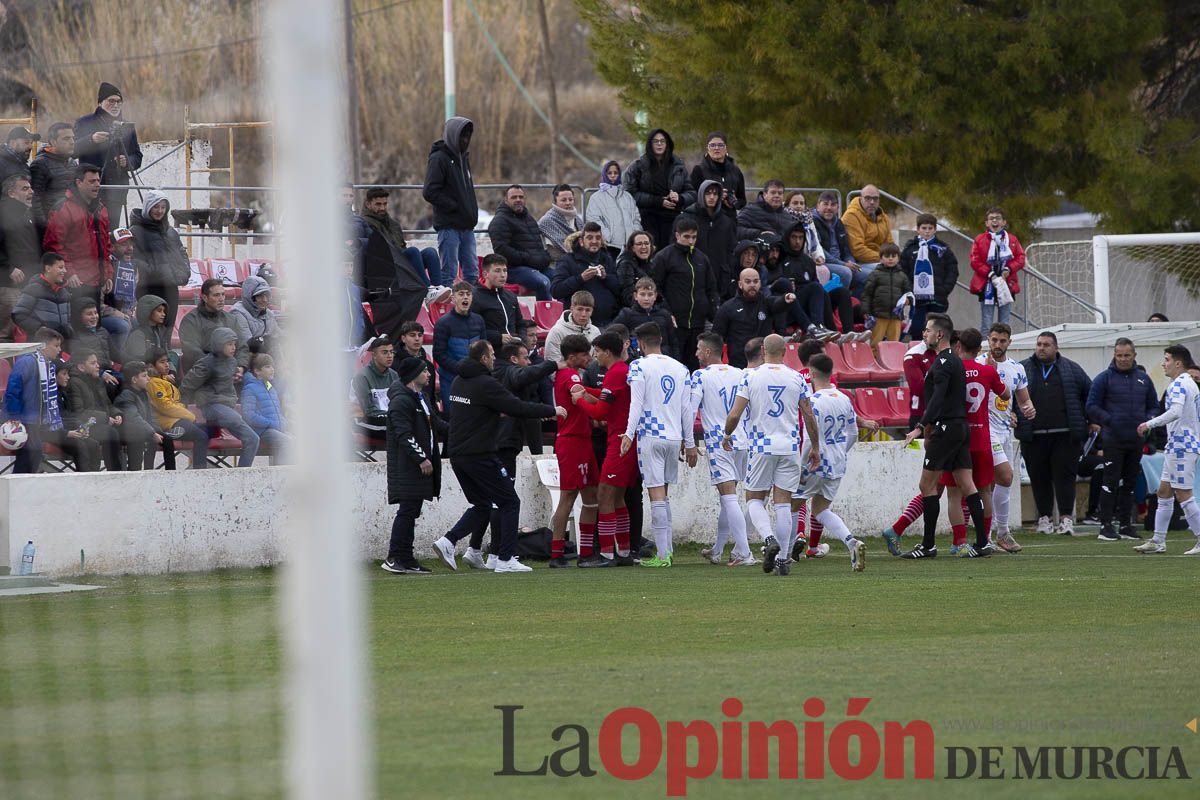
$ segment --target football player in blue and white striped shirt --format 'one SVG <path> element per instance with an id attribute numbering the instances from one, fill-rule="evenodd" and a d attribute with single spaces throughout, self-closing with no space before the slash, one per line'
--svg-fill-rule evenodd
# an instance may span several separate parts
<path id="1" fill-rule="evenodd" d="M 684 441 L 692 437 L 692 419 L 685 419 L 688 396 L 688 371 L 685 365 L 661 353 L 663 335 L 657 323 L 640 325 L 635 331 L 643 356 L 630 365 L 628 380 L 631 396 L 627 428 L 621 439 L 620 454 L 625 455 L 633 445 L 636 435 L 638 465 L 651 501 L 651 526 L 657 550 L 656 558 L 641 561 L 643 567 L 670 567 L 672 554 L 672 527 L 668 493 L 669 485 L 678 482 L 678 463 L 684 452 Z"/>
<path id="2" fill-rule="evenodd" d="M 717 523 L 716 542 L 712 549 L 701 552 L 713 564 L 721 563 L 725 542 L 732 536 L 734 544 L 729 564 L 733 566 L 748 566 L 758 563 L 751 553 L 747 538 L 746 523 L 737 499 L 737 485 L 745 476 L 747 442 L 743 431 L 735 432 L 732 450 L 726 451 L 721 446 L 725 419 L 732 407 L 743 376 L 743 370 L 721 362 L 725 342 L 719 334 L 711 332 L 699 335 L 696 356 L 701 368 L 694 371 L 689 379 L 690 395 L 686 419 L 694 419 L 698 410 L 700 414 L 704 445 L 712 483 L 719 493 L 720 509 Z M 699 455 L 690 440 L 687 455 L 690 464 Z"/>

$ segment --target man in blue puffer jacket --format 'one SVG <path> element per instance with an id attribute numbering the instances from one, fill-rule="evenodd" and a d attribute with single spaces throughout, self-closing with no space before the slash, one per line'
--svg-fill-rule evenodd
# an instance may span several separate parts
<path id="1" fill-rule="evenodd" d="M 1141 539 L 1135 532 L 1132 516 L 1132 497 L 1142 455 L 1142 440 L 1137 434 L 1137 426 L 1159 414 L 1159 404 L 1154 385 L 1144 369 L 1136 363 L 1136 352 L 1133 342 L 1127 338 L 1118 338 L 1115 344 L 1113 362 L 1093 380 L 1085 408 L 1093 431 L 1102 429 L 1104 444 L 1103 469 L 1103 488 L 1100 500 L 1100 518 L 1102 526 L 1098 539 L 1110 542 L 1122 539 Z M 1117 531 L 1113 527 L 1114 509 L 1118 525 Z"/>
<path id="2" fill-rule="evenodd" d="M 473 286 L 463 281 L 454 285 L 452 297 L 453 309 L 440 318 L 434 326 L 433 357 L 437 365 L 444 413 L 448 413 L 450 400 L 450 386 L 458 375 L 458 364 L 466 358 L 470 345 L 477 340 L 486 338 L 486 328 L 483 318 L 470 310 L 473 299 Z"/>

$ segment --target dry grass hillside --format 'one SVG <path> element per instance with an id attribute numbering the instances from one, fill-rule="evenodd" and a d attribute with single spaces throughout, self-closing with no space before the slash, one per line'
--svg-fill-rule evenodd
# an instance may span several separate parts
<path id="1" fill-rule="evenodd" d="M 181 137 L 184 105 L 191 105 L 193 119 L 207 121 L 270 119 L 264 79 L 263 0 L 169 0 L 156 4 L 131 3 L 126 0 L 52 0 L 36 3 L 0 1 L 7 9 L 6 28 L 23 28 L 18 36 L 0 37 L 19 49 L 5 53 L 6 76 L 30 88 L 40 101 L 39 126 L 44 130 L 52 121 L 71 120 L 94 109 L 97 85 L 103 80 L 116 84 L 126 93 L 126 117 L 137 122 L 143 139 L 176 139 Z M 363 180 L 393 183 L 420 182 L 430 142 L 440 137 L 443 115 L 441 25 L 441 3 L 436 0 L 354 0 L 355 58 L 360 99 Z M 562 150 L 559 176 L 550 175 L 548 131 L 498 63 L 465 0 L 456 3 L 458 112 L 477 121 L 473 155 L 477 182 L 568 180 L 590 186 L 596 182 L 592 170 Z M 561 125 L 566 136 L 595 162 L 611 155 L 624 161 L 635 153 L 620 118 L 615 92 L 598 81 L 590 62 L 584 29 L 570 0 L 546 0 L 552 44 L 549 61 L 557 83 Z M 545 69 L 534 0 L 475 0 L 488 29 L 541 106 L 546 107 Z M 239 137 L 239 184 L 252 179 L 241 153 L 263 155 L 267 138 L 244 132 Z M 219 160 L 224 150 L 224 138 L 217 138 L 213 146 Z M 314 158 L 327 148 L 315 142 Z"/>

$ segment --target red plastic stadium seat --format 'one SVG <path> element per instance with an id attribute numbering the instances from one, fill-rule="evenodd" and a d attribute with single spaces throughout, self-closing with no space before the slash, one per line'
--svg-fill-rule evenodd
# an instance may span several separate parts
<path id="1" fill-rule="evenodd" d="M 882 368 L 875 359 L 870 344 L 865 342 L 850 342 L 842 345 L 842 351 L 848 364 L 856 370 L 870 375 L 869 380 L 877 382 L 898 381 L 902 374 L 902 370 L 890 370 Z"/>
<path id="2" fill-rule="evenodd" d="M 368 302 L 363 302 L 361 305 L 368 321 L 373 325 L 374 323 L 374 315 L 372 305 Z"/>
<path id="3" fill-rule="evenodd" d="M 892 370 L 903 373 L 903 359 L 909 345 L 902 342 L 883 341 L 878 344 L 879 355 L 878 361 L 885 369 Z"/>
<path id="4" fill-rule="evenodd" d="M 181 324 L 184 318 L 189 314 L 195 311 L 197 307 L 196 305 L 180 305 L 177 310 L 176 318 L 173 330 L 171 336 L 171 347 L 176 350 L 182 346 L 179 333 Z"/>
<path id="5" fill-rule="evenodd" d="M 887 396 L 889 403 L 896 418 L 902 420 L 896 424 L 906 426 L 909 418 L 912 413 L 911 402 L 911 397 L 908 387 L 902 386 L 893 386 L 886 389 Z"/>
<path id="6" fill-rule="evenodd" d="M 860 371 L 848 363 L 841 347 L 832 341 L 825 345 L 825 352 L 833 362 L 835 378 L 839 384 L 848 384 L 865 383 L 872 380 L 870 371 Z"/>
<path id="7" fill-rule="evenodd" d="M 423 340 L 425 344 L 433 344 L 433 331 L 434 323 L 431 319 L 430 313 L 426 306 L 422 305 L 418 313 L 416 321 L 421 324 L 424 330 L 424 335 Z"/>
<path id="8" fill-rule="evenodd" d="M 535 304 L 534 315 L 535 320 L 540 327 L 548 331 L 561 319 L 564 309 L 563 302 L 556 300 L 539 301 Z"/>
<path id="9" fill-rule="evenodd" d="M 891 427 L 903 425 L 907 422 L 907 417 L 898 421 L 884 389 L 871 387 L 862 387 L 855 392 L 856 408 L 862 417 L 876 421 L 881 425 Z"/>
<path id="10" fill-rule="evenodd" d="M 440 318 L 450 311 L 453 307 L 451 303 L 435 303 L 428 304 L 428 314 L 431 324 L 427 329 L 427 333 L 431 333 L 432 325 L 437 323 Z"/>
<path id="11" fill-rule="evenodd" d="M 244 261 L 244 275 L 247 276 L 253 275 L 257 277 L 260 267 L 265 266 L 271 267 L 272 272 L 276 270 L 275 264 L 271 259 L 257 258 L 249 258 Z"/>
<path id="12" fill-rule="evenodd" d="M 784 355 L 784 364 L 794 370 L 798 371 L 802 369 L 803 365 L 800 360 L 798 354 L 799 343 L 787 342 Z"/>
<path id="13" fill-rule="evenodd" d="M 190 273 L 188 281 L 179 291 L 180 300 L 194 300 L 199 297 L 202 283 L 211 276 L 207 260 L 203 259 L 189 259 Z"/>

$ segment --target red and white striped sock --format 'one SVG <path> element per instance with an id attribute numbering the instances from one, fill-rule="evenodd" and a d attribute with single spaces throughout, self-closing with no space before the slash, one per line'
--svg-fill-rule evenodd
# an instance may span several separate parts
<path id="1" fill-rule="evenodd" d="M 924 505 L 922 496 L 918 493 L 910 502 L 897 521 L 893 524 L 892 529 L 897 535 L 903 535 L 904 531 L 915 521 L 922 518 Z"/>
<path id="2" fill-rule="evenodd" d="M 579 556 L 582 558 L 592 557 L 594 554 L 595 523 L 589 523 L 579 522 Z"/>

